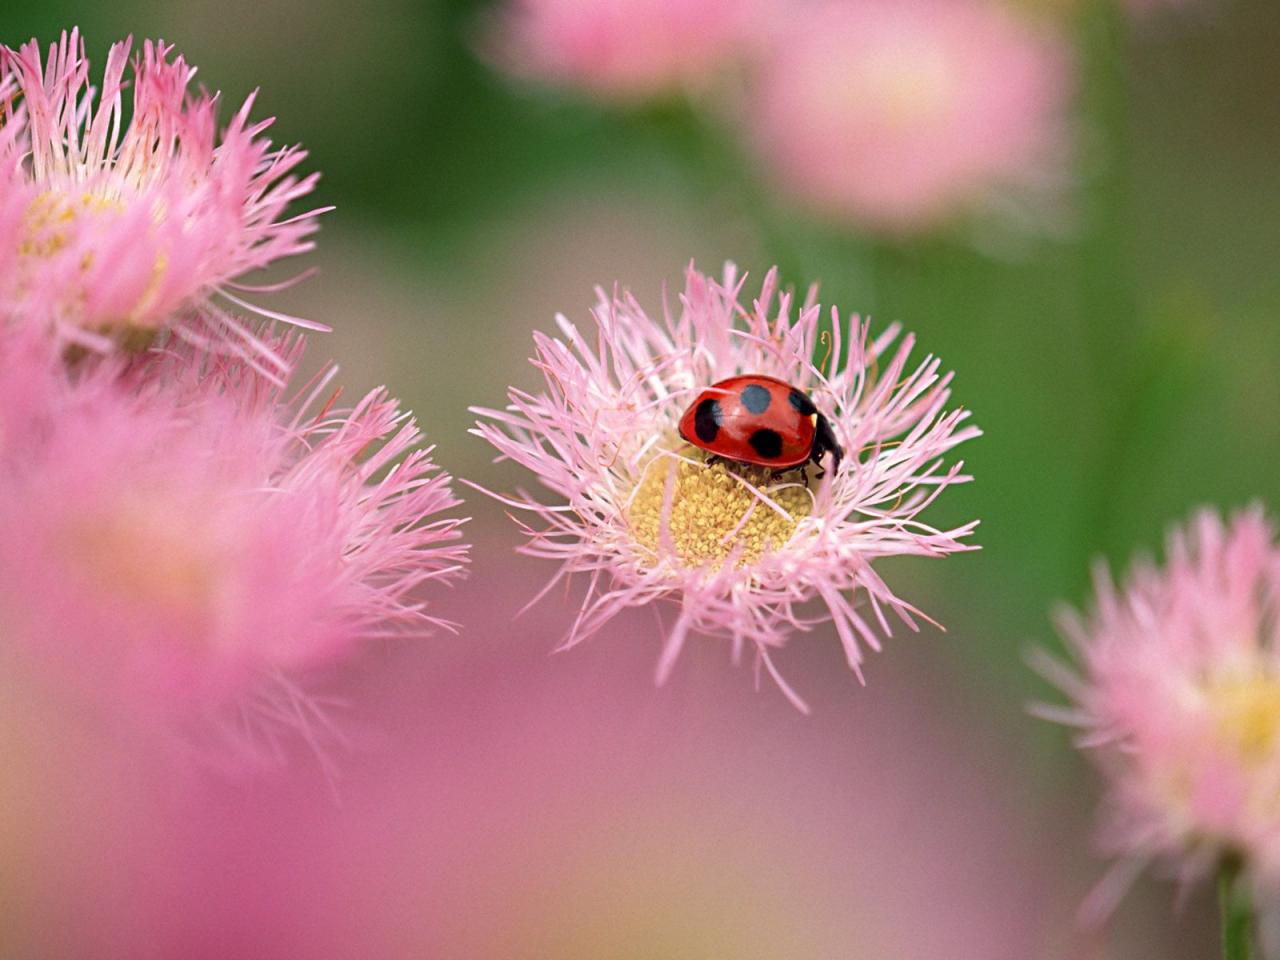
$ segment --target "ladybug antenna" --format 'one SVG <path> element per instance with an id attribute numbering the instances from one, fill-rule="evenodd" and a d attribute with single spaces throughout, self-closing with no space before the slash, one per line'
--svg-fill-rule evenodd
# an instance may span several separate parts
<path id="1" fill-rule="evenodd" d="M 833 340 L 830 330 L 821 331 L 819 339 L 822 344 L 826 346 L 826 351 L 821 362 L 818 365 L 817 369 L 821 371 L 825 370 L 832 353 L 833 347 Z"/>

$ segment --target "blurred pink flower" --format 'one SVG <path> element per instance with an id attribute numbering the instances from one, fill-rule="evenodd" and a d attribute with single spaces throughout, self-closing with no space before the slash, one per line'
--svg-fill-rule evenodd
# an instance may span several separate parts
<path id="1" fill-rule="evenodd" d="M 671 95 L 704 85 L 742 53 L 745 45 L 756 37 L 766 6 L 764 0 L 511 0 L 495 19 L 488 42 L 496 61 L 517 76 L 578 88 L 610 100 L 637 101 Z"/>
<path id="2" fill-rule="evenodd" d="M 1061 122 L 1069 85 L 1064 48 L 996 4 L 975 0 L 820 0 L 788 20 L 774 37 L 758 77 L 749 121 L 753 145 L 781 189 L 824 215 L 896 234 L 932 228 L 974 209 L 997 208 L 1008 215 L 1050 193 L 1061 172 L 1057 161 L 1066 141 Z"/>
<path id="3" fill-rule="evenodd" d="M 360 670 L 342 671 L 337 694 L 369 706 L 368 722 L 389 736 L 344 770 L 339 809 L 313 769 L 302 763 L 249 785 L 182 780 L 139 764 L 126 742 L 77 743 L 60 715 L 19 712 L 25 689 L 1 697 L 0 799 L 16 797 L 9 834 L 0 819 L 0 921 L 9 960 L 228 960 L 638 960 L 1084 960 L 1061 941 L 1069 926 L 1059 844 L 1078 841 L 1077 832 L 1032 800 L 1020 728 L 920 646 L 884 665 L 904 686 L 877 683 L 849 702 L 840 676 L 814 676 L 814 699 L 840 706 L 798 723 L 780 697 L 763 703 L 726 671 L 695 657 L 662 704 L 633 680 L 653 631 L 643 610 L 621 617 L 611 634 L 616 651 L 585 651 L 570 662 L 550 660 L 535 644 L 512 643 L 511 616 L 538 579 L 537 564 L 500 555 L 499 538 L 482 531 L 489 574 L 460 584 L 449 600 L 469 613 L 466 643 L 404 644 Z M 520 622 L 521 634 L 541 637 L 556 624 L 549 604 Z M 1203 953 L 1114 954 L 1203 960 Z M 824 651 L 811 647 L 797 653 L 825 663 Z"/>
<path id="4" fill-rule="evenodd" d="M 502 455 L 529 470 L 555 497 L 549 504 L 521 491 L 498 499 L 533 516 L 523 552 L 562 563 L 555 581 L 576 573 L 588 574 L 587 598 L 562 647 L 574 646 L 624 609 L 669 598 L 678 608 L 656 671 L 661 684 L 690 633 L 730 637 L 735 660 L 747 644 L 794 703 L 804 705 L 782 680 L 769 655 L 795 632 L 833 620 L 851 668 L 861 676 L 862 646 L 878 649 L 891 612 L 914 630 L 919 611 L 895 595 L 871 566 L 875 559 L 891 555 L 942 556 L 972 547 L 963 542 L 977 522 L 941 531 L 918 519 L 945 487 L 970 479 L 942 459 L 955 445 L 978 434 L 962 409 L 948 410 L 950 376 L 932 356 L 910 369 L 911 336 L 891 351 L 896 326 L 872 340 L 868 324 L 852 319 L 847 327 L 832 308 L 833 336 L 818 338 L 822 307 L 808 301 L 793 318 L 791 294 L 782 294 L 771 318 L 778 280 L 771 270 L 752 308 L 740 304 L 743 281 L 729 265 L 722 285 L 689 268 L 680 311 L 655 322 L 629 294 L 601 297 L 593 312 L 594 334 L 585 336 L 565 316 L 558 317 L 561 340 L 536 333 L 534 365 L 545 375 L 547 391 L 534 395 L 512 388 L 506 410 L 475 409 L 483 417 L 473 432 L 492 443 Z M 809 392 L 828 417 L 846 453 L 842 468 L 812 485 L 795 476 L 705 462 L 703 452 L 679 441 L 675 423 L 700 389 L 739 372 L 771 375 Z M 817 597 L 825 606 L 823 613 L 802 612 L 801 605 Z M 812 358 L 826 343 L 831 359 L 815 365 Z"/>
<path id="5" fill-rule="evenodd" d="M 1086 618 L 1066 611 L 1061 626 L 1081 662 L 1081 675 L 1043 655 L 1038 665 L 1076 701 L 1070 708 L 1040 707 L 1038 712 L 1080 728 L 1079 745 L 1088 749 L 1106 777 L 1108 814 L 1102 838 L 1106 850 L 1123 859 L 1084 908 L 1091 919 L 1105 914 L 1140 867 L 1154 859 L 1175 866 L 1187 880 L 1213 870 L 1225 855 L 1241 855 L 1255 879 L 1280 862 L 1280 616 L 1280 549 L 1260 507 L 1237 514 L 1227 525 L 1213 512 L 1203 511 L 1169 537 L 1165 568 L 1140 560 L 1122 587 L 1115 586 L 1104 568 L 1097 571 L 1095 607 Z"/>
<path id="6" fill-rule="evenodd" d="M 250 121 L 251 95 L 218 138 L 216 131 L 216 96 L 188 93 L 195 70 L 163 43 L 146 42 L 132 62 L 133 104 L 128 124 L 124 96 L 131 40 L 112 45 L 96 101 L 81 37 L 74 30 L 51 47 L 44 63 L 36 40 L 15 50 L 0 47 L 0 306 L 17 319 L 54 329 L 62 341 L 103 352 L 122 340 L 143 340 L 162 327 L 189 336 L 197 315 L 221 348 L 253 357 L 266 353 L 247 325 L 218 306 L 219 301 L 313 328 L 318 325 L 253 307 L 233 291 L 262 289 L 237 285 L 236 277 L 310 249 L 319 209 L 287 217 L 288 205 L 312 191 L 317 175 L 299 177 L 294 172 L 306 154 L 296 147 L 276 148 L 262 135 L 272 121 Z"/>
<path id="7" fill-rule="evenodd" d="M 214 749 L 236 747 L 236 758 L 273 750 L 280 726 L 311 736 L 325 716 L 302 692 L 306 673 L 334 661 L 371 638 L 421 633 L 439 622 L 424 607 L 418 589 L 431 580 L 452 578 L 466 558 L 456 519 L 440 515 L 457 504 L 447 475 L 435 469 L 415 423 L 379 388 L 348 409 L 335 407 L 331 368 L 290 401 L 239 360 L 204 358 L 191 348 L 77 369 L 74 384 L 54 355 L 44 369 L 43 405 L 27 403 L 23 419 L 32 426 L 0 445 L 0 636 L 29 662 L 127 717 L 158 718 Z M 11 377 L 29 377 L 32 354 L 0 352 L 0 397 Z M 298 347 L 277 344 L 282 354 L 296 360 Z"/>

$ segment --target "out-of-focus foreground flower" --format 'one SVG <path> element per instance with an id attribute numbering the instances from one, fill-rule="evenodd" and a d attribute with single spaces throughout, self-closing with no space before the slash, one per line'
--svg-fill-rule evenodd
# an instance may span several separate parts
<path id="1" fill-rule="evenodd" d="M 494 60 L 516 76 L 580 89 L 611 101 L 634 102 L 674 95 L 704 86 L 757 41 L 768 4 L 763 0 L 513 0 L 494 17 L 488 41 Z"/>
<path id="2" fill-rule="evenodd" d="M 750 140 L 778 187 L 825 216 L 896 234 L 928 229 L 975 211 L 997 210 L 1011 216 L 1051 195 L 1065 167 L 1061 162 L 1067 134 L 1062 124 L 1070 85 L 1064 48 L 1007 9 L 982 0 L 819 0 L 782 22 L 754 81 L 754 101 L 747 113 Z"/>
<path id="3" fill-rule="evenodd" d="M 536 365 L 545 376 L 547 390 L 536 395 L 512 388 L 506 410 L 476 409 L 482 418 L 474 432 L 531 473 L 554 495 L 550 504 L 524 492 L 499 498 L 531 517 L 524 553 L 561 561 L 560 577 L 587 574 L 587 598 L 563 645 L 575 645 L 625 608 L 671 599 L 677 610 L 657 670 L 662 683 L 690 633 L 729 637 L 736 659 L 748 645 L 795 703 L 803 705 L 774 668 L 770 654 L 794 632 L 833 620 L 851 668 L 860 673 L 864 646 L 877 649 L 893 615 L 914 629 L 919 612 L 895 594 L 873 569 L 873 560 L 891 555 L 943 556 L 963 549 L 976 523 L 936 530 L 919 517 L 941 491 L 968 478 L 943 458 L 959 443 L 978 434 L 962 409 L 948 410 L 950 376 L 932 356 L 910 368 L 911 336 L 894 349 L 895 327 L 872 340 L 868 324 L 832 313 L 832 336 L 819 338 L 822 307 L 809 301 L 794 313 L 791 294 L 777 296 L 776 272 L 770 272 L 752 308 L 741 305 L 742 281 L 730 266 L 719 284 L 690 268 L 679 310 L 655 321 L 630 295 L 600 296 L 588 335 L 559 316 L 560 340 L 535 333 Z M 810 394 L 847 454 L 841 468 L 822 479 L 715 462 L 679 438 L 675 424 L 699 390 L 742 372 L 774 376 Z M 825 606 L 821 612 L 803 609 L 815 597 Z M 825 343 L 831 357 L 814 364 Z"/>
<path id="4" fill-rule="evenodd" d="M 1105 914 L 1139 868 L 1153 861 L 1175 869 L 1184 880 L 1194 879 L 1229 861 L 1239 861 L 1260 892 L 1275 891 L 1280 867 L 1280 553 L 1273 528 L 1258 507 L 1223 522 L 1214 512 L 1202 512 L 1169 537 L 1165 567 L 1139 561 L 1124 585 L 1116 587 L 1104 569 L 1097 572 L 1095 608 L 1086 616 L 1066 612 L 1061 626 L 1080 660 L 1080 675 L 1044 656 L 1040 667 L 1075 700 L 1070 708 L 1040 707 L 1040 712 L 1080 728 L 1080 741 L 1099 765 L 1107 781 L 1107 817 L 1102 837 L 1106 850 L 1122 860 L 1085 906 L 1091 920 Z"/>
<path id="5" fill-rule="evenodd" d="M 14 658 L 55 690 L 145 729 L 158 720 L 162 728 L 209 747 L 215 759 L 229 746 L 236 758 L 272 755 L 281 727 L 309 736 L 325 722 L 302 688 L 308 673 L 344 657 L 370 638 L 420 633 L 437 623 L 424 609 L 420 586 L 455 574 L 465 557 L 456 519 L 440 515 L 456 505 L 448 476 L 434 468 L 415 423 L 380 389 L 349 408 L 336 407 L 331 370 L 289 400 L 242 361 L 176 348 L 67 370 L 53 344 L 11 334 L 0 348 L 0 535 L 0 636 Z M 281 354 L 296 360 L 299 346 L 275 345 Z"/>
<path id="6" fill-rule="evenodd" d="M 883 683 L 800 724 L 781 700 L 761 702 L 735 677 L 704 662 L 690 672 L 689 696 L 661 705 L 633 678 L 646 660 L 652 622 L 643 610 L 619 618 L 614 655 L 551 661 L 535 644 L 512 642 L 511 617 L 539 578 L 535 565 L 501 557 L 501 526 L 481 534 L 486 574 L 457 585 L 457 605 L 470 611 L 466 644 L 403 645 L 359 671 L 344 671 L 334 694 L 369 704 L 368 723 L 395 735 L 359 758 L 343 784 L 339 810 L 306 764 L 243 789 L 155 788 L 124 775 L 117 741 L 96 750 L 32 708 L 16 716 L 22 697 L 0 702 L 0 802 L 0 936 L 6 960 L 152 960 L 251 957 L 255 960 L 635 960 L 640 957 L 759 960 L 1039 960 L 1070 926 L 1054 843 L 1079 834 L 1032 804 L 1023 773 L 1026 747 L 1016 727 L 990 717 L 942 665 L 919 649 L 884 664 L 913 694 Z M 528 613 L 520 628 L 527 637 L 554 631 L 558 615 L 546 605 Z M 814 698 L 840 700 L 842 677 L 814 677 Z"/>
<path id="7" fill-rule="evenodd" d="M 218 137 L 215 96 L 188 92 L 195 70 L 167 44 L 147 42 L 130 63 L 130 40 L 112 45 L 96 98 L 81 37 L 75 30 L 50 47 L 46 60 L 35 40 L 16 50 L 0 49 L 0 299 L 10 320 L 52 328 L 63 342 L 104 353 L 120 342 L 145 344 L 158 329 L 170 329 L 180 336 L 202 336 L 225 349 L 269 363 L 278 375 L 284 367 L 252 333 L 253 327 L 222 308 L 238 306 L 303 325 L 316 325 L 254 307 L 239 297 L 236 277 L 311 248 L 317 210 L 289 216 L 286 207 L 312 190 L 316 175 L 300 177 L 294 172 L 306 155 L 296 147 L 276 148 L 262 135 L 272 121 L 250 121 L 251 96 Z M 123 95 L 132 82 L 133 108 L 127 113 Z"/>

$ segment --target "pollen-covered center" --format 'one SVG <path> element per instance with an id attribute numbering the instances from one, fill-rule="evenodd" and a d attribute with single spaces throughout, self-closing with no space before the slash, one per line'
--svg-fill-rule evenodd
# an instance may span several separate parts
<path id="1" fill-rule="evenodd" d="M 1216 680 L 1206 691 L 1208 703 L 1219 735 L 1242 762 L 1248 765 L 1257 764 L 1269 758 L 1280 744 L 1280 676 L 1260 671 Z"/>
<path id="2" fill-rule="evenodd" d="M 77 196 L 69 196 L 59 191 L 47 190 L 35 196 L 25 211 L 18 247 L 21 256 L 47 260 L 62 251 L 68 243 L 77 219 L 121 212 L 123 208 L 120 203 L 86 191 Z"/>
<path id="3" fill-rule="evenodd" d="M 782 477 L 766 469 L 721 461 L 706 464 L 703 452 L 687 445 L 674 450 L 675 456 L 656 456 L 645 469 L 631 501 L 628 516 L 636 541 L 656 558 L 671 550 L 682 566 L 721 566 L 732 557 L 740 567 L 751 564 L 768 552 L 780 548 L 791 538 L 800 520 L 812 513 L 812 497 L 795 473 Z M 781 512 L 755 495 L 752 486 L 778 505 Z"/>
<path id="4" fill-rule="evenodd" d="M 62 541 L 70 575 L 130 608 L 166 619 L 174 618 L 191 627 L 210 620 L 221 602 L 227 564 L 227 546 L 214 524 L 202 524 L 197 517 L 187 521 L 142 504 L 125 502 L 95 513 L 66 518 Z"/>
<path id="5" fill-rule="evenodd" d="M 78 234 L 97 229 L 109 229 L 112 221 L 125 211 L 125 205 L 118 200 L 88 191 L 69 193 L 58 190 L 47 190 L 36 195 L 28 205 L 20 226 L 17 245 L 20 284 L 33 282 L 44 262 L 66 255 L 79 256 L 78 269 L 82 276 L 87 275 L 96 262 L 95 246 L 77 243 L 78 254 L 68 252 Z M 152 334 L 147 316 L 168 266 L 168 258 L 159 250 L 148 274 L 143 276 L 136 301 L 119 316 L 99 317 L 83 325 L 94 327 L 105 333 L 119 332 L 124 346 L 145 346 L 150 338 L 138 334 Z M 86 294 L 74 284 L 71 289 L 60 289 L 64 307 L 73 317 L 83 306 Z"/>

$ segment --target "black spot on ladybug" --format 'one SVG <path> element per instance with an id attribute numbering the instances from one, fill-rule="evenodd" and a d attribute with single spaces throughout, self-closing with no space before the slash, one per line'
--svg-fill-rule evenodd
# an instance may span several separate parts
<path id="1" fill-rule="evenodd" d="M 802 392 L 796 389 L 792 388 L 789 394 L 789 401 L 792 407 L 796 410 L 803 416 L 810 416 L 816 413 L 816 407 L 810 398 Z"/>
<path id="2" fill-rule="evenodd" d="M 782 449 L 782 437 L 776 431 L 765 428 L 761 428 L 752 433 L 749 439 L 750 446 L 764 459 L 774 459 L 780 456 Z"/>
<path id="3" fill-rule="evenodd" d="M 714 442 L 724 418 L 718 400 L 708 398 L 698 404 L 695 412 L 694 427 L 697 438 L 704 443 Z"/>
<path id="4" fill-rule="evenodd" d="M 743 389 L 740 396 L 743 406 L 751 413 L 757 415 L 762 414 L 770 406 L 771 396 L 769 390 L 757 384 L 750 384 Z"/>

